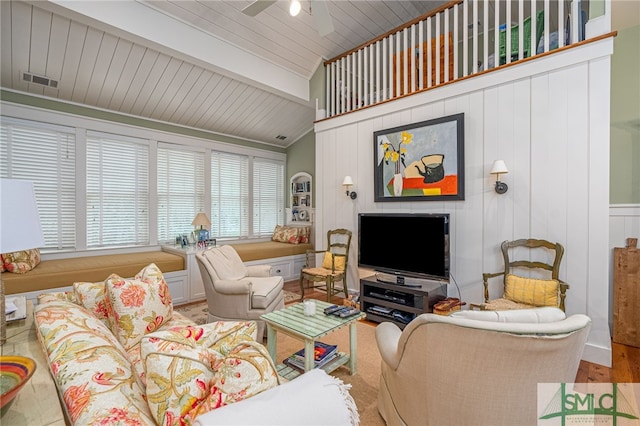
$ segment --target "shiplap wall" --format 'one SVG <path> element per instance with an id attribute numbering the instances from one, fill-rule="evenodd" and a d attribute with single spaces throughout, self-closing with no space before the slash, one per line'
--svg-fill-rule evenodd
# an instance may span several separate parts
<path id="1" fill-rule="evenodd" d="M 316 241 L 323 241 L 327 229 L 343 227 L 357 231 L 357 215 L 361 212 L 446 212 L 451 214 L 451 272 L 456 285 L 449 285 L 449 295 L 458 296 L 458 289 L 466 303 L 483 301 L 482 272 L 497 272 L 503 266 L 499 246 L 502 241 L 520 238 L 539 238 L 561 242 L 566 248 L 560 275 L 571 286 L 567 298 L 567 314 L 584 313 L 592 318 L 593 324 L 583 359 L 611 366 L 609 322 L 609 140 L 610 58 L 614 43 L 610 38 L 600 41 L 354 113 L 316 123 Z M 373 195 L 373 131 L 463 112 L 465 116 L 465 201 L 375 202 Z M 493 188 L 495 178 L 488 173 L 495 159 L 504 159 L 511 173 L 501 176 L 510 188 L 506 194 L 498 195 Z M 358 289 L 358 276 L 368 273 L 357 269 L 357 234 L 350 255 L 349 288 Z M 345 175 L 353 175 L 358 198 L 354 201 L 345 196 L 340 183 Z M 419 247 L 422 242 L 411 240 L 411 232 L 400 227 L 395 230 L 380 230 L 384 232 L 407 232 L 407 248 Z"/>

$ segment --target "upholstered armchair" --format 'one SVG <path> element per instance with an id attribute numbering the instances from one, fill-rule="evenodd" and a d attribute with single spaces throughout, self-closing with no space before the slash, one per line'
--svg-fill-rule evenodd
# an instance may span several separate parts
<path id="1" fill-rule="evenodd" d="M 271 265 L 259 265 L 245 266 L 235 249 L 230 244 L 219 247 L 209 248 L 196 254 L 198 264 L 203 280 L 208 306 L 208 322 L 223 320 L 255 320 L 258 326 L 257 333 L 259 342 L 264 337 L 265 325 L 259 318 L 262 314 L 284 308 L 283 278 L 279 276 L 271 276 Z"/>
<path id="2" fill-rule="evenodd" d="M 591 322 L 587 316 L 579 314 L 568 317 L 558 308 L 547 307 L 526 310 L 504 311 L 461 311 L 449 316 L 430 314 L 419 315 L 402 330 L 390 322 L 381 323 L 376 329 L 376 340 L 382 359 L 378 403 L 378 409 L 388 426 L 401 425 L 441 425 L 445 424 L 466 425 L 537 425 L 537 383 L 574 383 Z"/>

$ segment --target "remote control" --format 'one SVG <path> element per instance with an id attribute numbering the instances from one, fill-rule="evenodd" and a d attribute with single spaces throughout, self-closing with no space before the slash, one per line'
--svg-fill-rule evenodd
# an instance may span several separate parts
<path id="1" fill-rule="evenodd" d="M 344 308 L 343 307 L 343 306 L 336 305 L 332 305 L 324 309 L 324 313 L 327 315 L 331 314 Z"/>
<path id="2" fill-rule="evenodd" d="M 348 317 L 357 314 L 361 312 L 357 309 L 353 308 L 348 308 L 348 309 L 341 311 L 339 315 L 342 318 Z"/>

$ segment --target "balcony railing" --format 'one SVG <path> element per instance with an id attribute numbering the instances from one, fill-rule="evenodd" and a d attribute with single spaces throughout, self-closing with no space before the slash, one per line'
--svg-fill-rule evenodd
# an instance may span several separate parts
<path id="1" fill-rule="evenodd" d="M 326 90 L 325 117 L 331 117 L 447 84 L 468 76 L 495 69 L 584 40 L 588 2 L 575 0 L 568 6 L 564 1 L 550 0 L 460 0 L 448 3 L 439 8 L 335 58 L 325 62 Z"/>

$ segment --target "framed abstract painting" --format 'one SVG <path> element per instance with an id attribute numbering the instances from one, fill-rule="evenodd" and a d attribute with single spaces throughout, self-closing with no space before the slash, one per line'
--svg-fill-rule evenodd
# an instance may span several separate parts
<path id="1" fill-rule="evenodd" d="M 375 202 L 386 201 L 419 201 L 464 200 L 464 113 L 452 115 L 412 124 L 374 132 L 374 198 Z"/>

